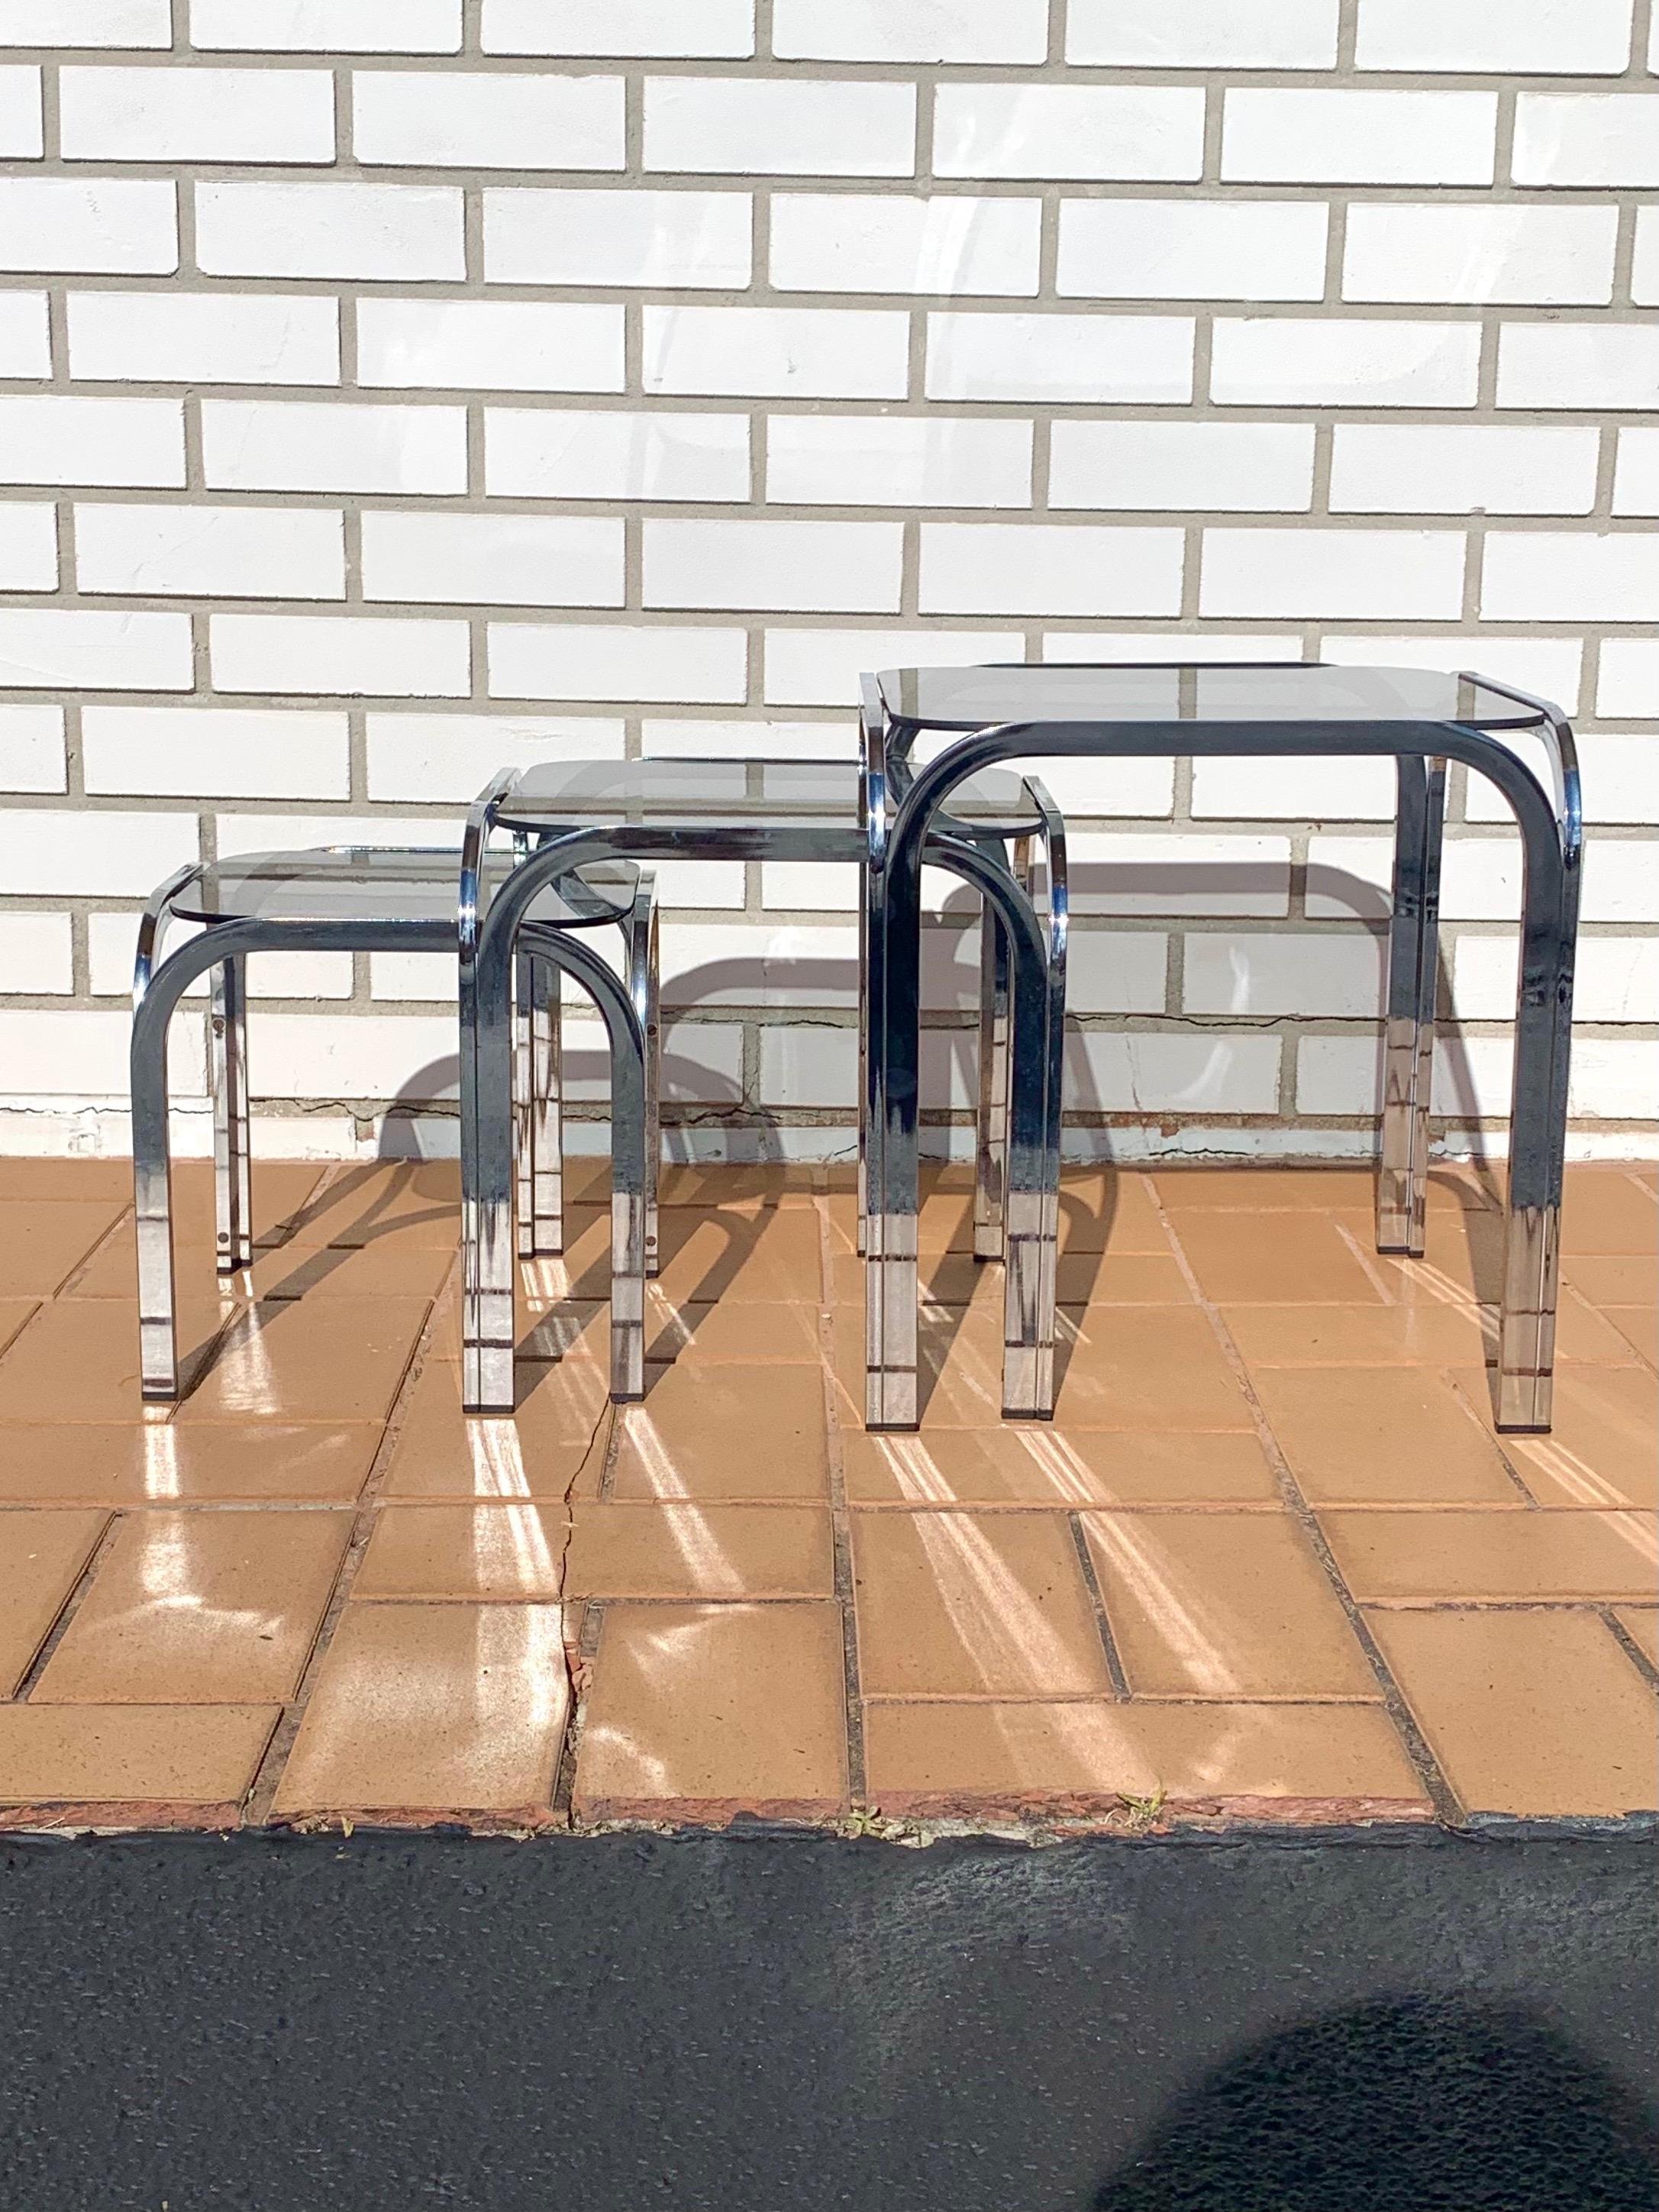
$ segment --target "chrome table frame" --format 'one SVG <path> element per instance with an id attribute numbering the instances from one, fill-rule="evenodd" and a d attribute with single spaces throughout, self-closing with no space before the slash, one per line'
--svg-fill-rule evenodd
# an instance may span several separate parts
<path id="1" fill-rule="evenodd" d="M 888 815 L 885 781 L 848 762 L 756 762 L 750 767 L 817 766 L 857 780 L 859 799 L 842 823 L 807 813 L 667 820 L 557 819 L 538 805 L 534 821 L 514 820 L 510 775 L 492 786 L 474 811 L 485 832 L 498 821 L 524 842 L 519 865 L 492 900 L 485 917 L 461 933 L 463 1126 L 476 1131 L 477 1145 L 464 1150 L 463 1401 L 469 1412 L 500 1413 L 514 1404 L 514 1347 L 516 1337 L 512 1127 L 501 1104 L 509 1091 L 511 988 L 517 930 L 539 890 L 571 868 L 599 858 L 822 861 L 868 866 L 884 848 Z M 926 835 L 927 860 L 957 873 L 979 892 L 997 945 L 981 963 L 987 996 L 981 1017 L 994 1042 L 981 1049 L 977 1250 L 988 1257 L 1000 1250 L 1002 1166 L 1008 1127 L 1020 1118 L 1029 1070 L 1059 1064 L 1064 996 L 1064 925 L 1043 937 L 1016 871 L 1027 872 L 1030 855 L 1006 856 L 1009 832 L 954 821 Z M 1021 1283 L 1020 1334 L 1007 1340 L 1004 1396 L 1019 1411 L 1032 1387 L 1030 1354 L 1046 1338 L 1051 1363 L 1054 1322 L 1051 1269 L 1046 1312 L 1032 1306 L 1031 1280 L 1024 1267 L 1009 1271 Z M 628 1176 L 612 1175 L 612 1251 L 637 1280 L 635 1257 L 654 1234 L 654 1215 Z M 1046 847 L 1046 872 L 1063 917 L 1066 857 L 1063 821 L 1044 791 L 1023 778 L 1032 818 L 1027 833 Z M 643 1153 L 654 1103 L 612 1081 L 613 1152 L 621 1164 Z M 532 1229 L 538 1249 L 559 1248 L 551 1198 Z M 1017 1048 L 1042 1022 L 1042 1047 L 1033 1059 Z M 860 962 L 860 1061 L 868 1060 Z M 642 1368 L 632 1389 L 612 1390 L 619 1399 L 643 1395 Z M 741 762 L 680 763 L 729 771 Z M 613 1285 L 613 1333 L 619 1319 Z"/>
<path id="2" fill-rule="evenodd" d="M 910 1429 L 918 1420 L 915 1358 L 918 1168 L 916 1113 L 921 865 L 931 820 L 961 780 L 994 766 L 1047 757 L 1390 755 L 1396 759 L 1399 793 L 1387 1005 L 1386 1071 L 1376 1236 L 1380 1250 L 1423 1252 L 1437 958 L 1438 884 L 1446 761 L 1456 760 L 1496 785 L 1513 811 L 1523 842 L 1524 878 L 1512 1096 L 1506 1244 L 1498 1343 L 1497 1426 L 1507 1431 L 1545 1431 L 1550 1426 L 1575 951 L 1582 868 L 1582 811 L 1575 739 L 1559 708 L 1486 677 L 1465 678 L 1538 712 L 1555 790 L 1550 794 L 1499 736 L 1458 721 L 1038 720 L 990 726 L 956 737 L 894 797 L 884 852 L 872 845 L 865 926 L 870 1031 L 864 1200 L 872 1263 L 866 1277 L 869 1426 Z M 1008 1187 L 1040 1273 L 1059 1188 L 1058 1100 L 1044 1121 L 1017 1119 L 1010 1132 Z M 874 783 L 890 729 L 884 707 L 878 727 L 866 733 Z M 1052 1379 L 1037 1412 L 1053 1413 Z"/>
<path id="3" fill-rule="evenodd" d="M 142 1396 L 170 1401 L 179 1395 L 167 1051 L 169 1022 L 183 994 L 204 970 L 212 969 L 210 1083 L 215 1126 L 216 1267 L 222 1276 L 253 1265 L 246 1018 L 246 957 L 261 950 L 456 951 L 466 915 L 448 922 L 396 918 L 292 921 L 253 915 L 211 922 L 156 966 L 161 939 L 183 893 L 204 872 L 205 863 L 182 866 L 154 892 L 141 918 L 136 957 L 130 1057 L 137 1255 Z M 516 972 L 520 1024 L 527 1030 L 565 972 L 598 999 L 616 990 L 614 972 L 575 928 L 533 921 L 526 928 Z M 631 988 L 654 1019 L 656 930 L 653 878 L 641 870 L 630 908 L 601 918 L 622 927 L 629 950 Z M 521 1049 L 511 1073 L 531 1087 L 514 1093 L 513 1112 L 518 1133 L 544 1162 L 560 1130 L 533 1086 L 539 1070 L 529 1052 Z M 428 857 L 441 850 L 456 861 L 461 896 L 475 921 L 483 860 L 471 826 L 464 848 L 392 848 Z M 643 1013 L 619 1046 L 624 1081 L 646 1088 Z M 618 1330 L 612 1316 L 612 1376 L 622 1361 L 627 1379 L 637 1370 L 638 1331 Z M 642 1291 L 619 1285 L 624 1311 L 642 1306 Z M 464 1097 L 461 1139 L 464 1157 L 473 1146 Z M 249 864 L 303 855 L 237 855 Z"/>

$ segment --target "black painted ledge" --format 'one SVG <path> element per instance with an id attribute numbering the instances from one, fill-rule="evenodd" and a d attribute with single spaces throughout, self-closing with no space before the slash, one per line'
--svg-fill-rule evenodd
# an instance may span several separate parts
<path id="1" fill-rule="evenodd" d="M 765 1831 L 487 1839 L 445 1833 L 0 1838 L 0 2204 L 24 2212 L 251 2207 L 251 2212 L 1656 2212 L 1655 1836 L 1623 1825 L 1552 1831 L 1509 1822 L 1477 1832 L 1412 1828 L 1093 1838 L 1034 1849 L 962 1838 L 924 1848 Z"/>

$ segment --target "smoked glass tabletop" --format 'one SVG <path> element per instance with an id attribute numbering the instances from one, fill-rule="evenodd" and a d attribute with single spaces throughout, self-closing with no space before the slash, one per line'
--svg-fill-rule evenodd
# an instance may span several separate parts
<path id="1" fill-rule="evenodd" d="M 401 923 L 454 925 L 459 896 L 460 858 L 459 849 L 356 847 L 236 856 L 204 867 L 173 900 L 173 911 L 181 919 L 204 922 L 258 919 L 278 924 Z M 637 888 L 639 869 L 629 861 L 587 863 L 539 894 L 528 920 L 566 927 L 612 922 L 631 912 Z M 487 895 L 504 881 L 514 863 L 511 854 L 489 855 L 483 884 Z"/>
<path id="2" fill-rule="evenodd" d="M 586 823 L 695 828 L 744 827 L 766 822 L 857 831 L 859 817 L 859 769 L 850 761 L 665 757 L 636 761 L 548 763 L 529 767 L 501 803 L 497 818 L 503 826 L 534 831 Z M 965 823 L 1021 830 L 1039 827 L 1038 817 L 1018 775 L 994 769 L 968 780 L 951 793 L 947 813 Z"/>
<path id="3" fill-rule="evenodd" d="M 914 729 L 966 732 L 1006 723 L 1060 721 L 1110 724 L 1209 721 L 1399 723 L 1453 722 L 1494 732 L 1538 729 L 1548 720 L 1540 707 L 1513 697 L 1476 676 L 1417 669 L 1258 663 L 1151 665 L 1077 664 L 908 669 L 883 672 L 877 679 L 886 709 L 896 722 Z"/>

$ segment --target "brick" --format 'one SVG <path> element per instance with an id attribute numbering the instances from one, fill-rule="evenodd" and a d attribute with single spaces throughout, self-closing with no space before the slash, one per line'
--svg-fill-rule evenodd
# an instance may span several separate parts
<path id="1" fill-rule="evenodd" d="M 257 9 L 250 9 L 246 0 L 189 0 L 191 41 L 198 48 L 296 52 L 457 52 L 461 44 L 461 0 L 267 0 Z"/>
<path id="2" fill-rule="evenodd" d="M 70 374 L 74 377 L 94 380 L 174 382 L 196 386 L 222 384 L 334 385 L 339 379 L 338 307 L 333 299 L 270 294 L 177 294 L 104 292 L 71 293 L 67 304 Z"/>
<path id="3" fill-rule="evenodd" d="M 1448 636 L 1344 635 L 1327 631 L 1321 641 L 1319 658 L 1334 665 L 1442 669 L 1454 673 L 1469 668 L 1480 669 L 1528 690 L 1552 698 L 1570 714 L 1577 712 L 1583 647 L 1580 640 L 1497 634 L 1482 630 Z"/>
<path id="4" fill-rule="evenodd" d="M 772 417 L 767 429 L 767 496 L 771 502 L 948 507 L 1025 507 L 1031 497 L 1031 427 L 1029 422 L 925 417 L 831 417 L 800 415 Z"/>
<path id="5" fill-rule="evenodd" d="M 1659 208 L 1645 207 L 1638 210 L 1632 280 L 1632 298 L 1638 305 L 1659 305 Z"/>
<path id="6" fill-rule="evenodd" d="M 1508 325 L 1500 331 L 1496 400 L 1500 407 L 1608 410 L 1644 410 L 1659 407 L 1659 330 L 1641 325 L 1541 323 Z"/>
<path id="7" fill-rule="evenodd" d="M 1300 615 L 1376 619 L 1449 620 L 1461 612 L 1465 546 L 1462 534 L 1454 532 L 1328 530 L 1304 526 L 1291 529 L 1212 529 L 1205 533 L 1200 599 L 1200 613 L 1224 617 Z"/>
<path id="8" fill-rule="evenodd" d="M 368 600 L 402 600 L 535 605 L 617 606 L 623 600 L 623 526 L 620 519 L 370 513 L 362 518 L 362 594 Z"/>
<path id="9" fill-rule="evenodd" d="M 118 161 L 330 162 L 335 155 L 333 83 L 328 70 L 66 66 L 59 74 L 61 151 L 64 159 Z"/>
<path id="10" fill-rule="evenodd" d="M 0 46 L 27 46 L 160 48 L 172 45 L 171 0 L 9 0 L 3 17 L 0 19 Z"/>
<path id="11" fill-rule="evenodd" d="M 1334 64 L 1337 51 L 1338 0 L 1240 0 L 1221 10 L 1209 0 L 1070 0 L 1065 58 L 1075 64 L 1163 69 L 1325 69 Z"/>
<path id="12" fill-rule="evenodd" d="M 43 129 L 40 70 L 33 66 L 0 66 L 0 158 L 36 158 L 43 152 Z"/>
<path id="13" fill-rule="evenodd" d="M 1082 525 L 926 523 L 922 526 L 919 605 L 923 612 L 1160 615 L 1176 613 L 1180 606 L 1185 535 L 1179 531 Z"/>
<path id="14" fill-rule="evenodd" d="M 73 991 L 72 927 L 68 915 L 0 912 L 0 990 L 21 994 L 66 995 Z"/>
<path id="15" fill-rule="evenodd" d="M 1298 661 L 1305 658 L 1300 632 L 1292 630 L 1279 634 L 1255 631 L 1044 631 L 1040 658 L 1056 664 L 1073 663 L 1168 661 L 1173 658 L 1193 663 L 1240 661 Z"/>
<path id="16" fill-rule="evenodd" d="M 1316 434 L 1311 425 L 1297 424 L 1061 420 L 1051 426 L 1048 498 L 1051 506 L 1173 511 L 1182 509 L 1306 512 L 1311 501 Z"/>
<path id="17" fill-rule="evenodd" d="M 77 503 L 76 509 L 76 579 L 82 592 L 163 596 L 336 599 L 344 596 L 343 519 L 338 511 L 168 505 Z"/>
<path id="18" fill-rule="evenodd" d="M 1271 776 L 1264 776 L 1261 762 L 1255 758 L 1216 757 L 1193 762 L 1192 813 L 1195 818 L 1231 817 L 1311 821 L 1328 819 L 1394 819 L 1396 805 L 1396 778 L 1393 762 L 1344 757 L 1306 757 L 1274 762 Z"/>
<path id="19" fill-rule="evenodd" d="M 1618 74 L 1626 68 L 1630 49 L 1631 0 L 1516 0 L 1498 15 L 1482 0 L 1360 0 L 1355 59 L 1360 70 L 1547 74 Z"/>
<path id="20" fill-rule="evenodd" d="M 127 1095 L 131 1012 L 100 1012 L 64 1010 L 0 1010 L 0 1044 L 11 1092 L 53 1097 L 125 1100 Z M 169 1087 L 172 1097 L 204 1094 L 205 1070 L 203 1033 L 198 1024 L 180 1021 L 173 1025 L 168 1054 Z M 132 1708 L 122 1708 L 122 1728 L 128 1729 Z"/>
<path id="21" fill-rule="evenodd" d="M 1614 207 L 1437 206 L 1373 204 L 1355 205 L 1348 212 L 1342 290 L 1343 299 L 1364 302 L 1506 302 L 1604 305 L 1612 300 L 1618 211 Z"/>
<path id="22" fill-rule="evenodd" d="M 88 706 L 82 714 L 82 753 L 86 789 L 93 794 L 313 799 L 345 799 L 349 793 L 349 736 L 346 716 L 340 712 L 189 707 Z"/>
<path id="23" fill-rule="evenodd" d="M 353 149 L 359 162 L 401 166 L 617 170 L 625 166 L 623 82 L 620 77 L 359 70 L 352 78 Z"/>
<path id="24" fill-rule="evenodd" d="M 647 170 L 792 175 L 908 176 L 915 173 L 915 88 L 901 83 L 698 77 L 647 78 L 644 88 L 644 164 Z"/>
<path id="25" fill-rule="evenodd" d="M 568 391 L 620 392 L 623 384 L 623 311 L 620 306 L 533 301 L 402 300 L 370 298 L 357 301 L 358 381 L 365 386 L 404 389 Z"/>
<path id="26" fill-rule="evenodd" d="M 1573 1012 L 1579 1021 L 1659 1023 L 1659 939 L 1611 939 L 1596 936 L 1581 939 L 1575 974 Z M 1459 933 L 1453 959 L 1453 1002 L 1458 1016 L 1468 1020 L 1512 1020 L 1516 1003 L 1517 961 L 1515 937 L 1511 932 L 1497 939 Z"/>
<path id="27" fill-rule="evenodd" d="M 894 195 L 820 195 L 778 193 L 770 201 L 770 273 L 773 284 L 781 289 L 1030 296 L 1037 289 L 1042 210 L 1036 200 L 945 196 L 915 199 Z"/>
<path id="28" fill-rule="evenodd" d="M 853 522 L 647 520 L 644 526 L 644 602 L 647 606 L 851 611 L 897 611 L 902 526 L 895 522 Z"/>
<path id="29" fill-rule="evenodd" d="M 1517 98 L 1511 175 L 1517 185 L 1560 186 L 1651 186 L 1659 184 L 1659 94 L 1522 94 Z"/>
<path id="30" fill-rule="evenodd" d="M 732 629 L 675 629 L 617 624 L 596 627 L 492 623 L 489 629 L 489 696 L 501 698 L 738 702 L 746 695 L 746 641 L 743 631 Z"/>
<path id="31" fill-rule="evenodd" d="M 1612 510 L 1615 515 L 1659 515 L 1659 429 L 1624 428 L 1619 434 Z"/>
<path id="32" fill-rule="evenodd" d="M 641 747 L 645 757 L 780 760 L 856 760 L 856 737 L 848 744 L 846 725 L 805 720 L 647 717 L 641 724 Z"/>
<path id="33" fill-rule="evenodd" d="M 1482 580 L 1481 616 L 1494 620 L 1652 622 L 1659 603 L 1659 542 L 1650 534 L 1594 535 L 1583 532 L 1503 532 L 1487 536 Z"/>
<path id="34" fill-rule="evenodd" d="M 1224 935 L 1194 933 L 1186 937 L 1182 1004 L 1184 1012 L 1207 1016 L 1377 1018 L 1381 1011 L 1384 949 L 1381 941 L 1366 934 L 1295 933 L 1271 935 L 1230 931 Z"/>
<path id="35" fill-rule="evenodd" d="M 1281 1041 L 1275 1036 L 1229 1036 L 1219 1050 L 1215 1036 L 1147 1034 L 1116 1035 L 1096 1031 L 1075 1035 L 1068 1040 L 1064 1099 L 1069 1109 L 1121 1113 L 1274 1113 L 1278 1108 Z"/>
<path id="36" fill-rule="evenodd" d="M 12 893 L 29 895 L 146 897 L 155 884 L 198 853 L 195 816 L 180 812 L 137 812 L 71 806 L 0 811 L 0 876 Z"/>
<path id="37" fill-rule="evenodd" d="M 1210 396 L 1220 404 L 1433 407 L 1472 405 L 1477 395 L 1480 332 L 1474 323 L 1383 320 L 1318 321 L 1303 318 L 1218 319 L 1213 336 Z"/>
<path id="38" fill-rule="evenodd" d="M 1204 94 L 1194 87 L 942 84 L 934 95 L 933 170 L 939 177 L 1196 180 L 1202 173 Z"/>
<path id="39" fill-rule="evenodd" d="M 776 58 L 902 63 L 1038 64 L 1047 57 L 1048 0 L 843 0 L 829 10 L 817 0 L 774 0 L 772 50 Z"/>
<path id="40" fill-rule="evenodd" d="M 1186 317 L 936 313 L 928 316 L 926 392 L 928 399 L 1001 399 L 1048 402 L 1185 404 L 1192 396 L 1194 324 Z"/>
<path id="41" fill-rule="evenodd" d="M 465 274 L 461 192 L 456 188 L 343 182 L 241 182 L 198 183 L 196 187 L 197 264 L 205 274 L 353 277 L 376 279 L 459 278 Z"/>
<path id="42" fill-rule="evenodd" d="M 485 490 L 493 495 L 574 499 L 747 501 L 750 491 L 749 421 L 744 415 L 490 407 L 485 410 Z"/>
<path id="43" fill-rule="evenodd" d="M 1169 815 L 1174 801 L 1174 760 L 1158 757 L 1101 759 L 1052 757 L 1030 764 L 1052 798 L 1069 819 L 1124 817 L 1158 817 Z M 1083 1001 L 1070 1000 L 1082 1008 Z"/>
<path id="44" fill-rule="evenodd" d="M 694 9 L 684 0 L 483 0 L 483 42 L 484 52 L 747 58 L 755 50 L 753 0 L 697 0 Z"/>
<path id="45" fill-rule="evenodd" d="M 1281 917 L 1288 914 L 1291 847 L 1285 836 L 1087 832 L 1071 838 L 1073 910 L 1078 914 L 1110 915 L 1250 915 Z"/>
<path id="46" fill-rule="evenodd" d="M 647 307 L 643 309 L 643 389 L 647 392 L 767 397 L 881 398 L 905 397 L 908 375 L 908 318 L 900 312 L 752 307 Z"/>
<path id="47" fill-rule="evenodd" d="M 183 410 L 178 400 L 21 394 L 0 397 L 0 481 L 19 483 L 94 483 L 121 486 L 181 487 L 185 482 Z"/>
<path id="48" fill-rule="evenodd" d="M 1589 428 L 1339 424 L 1334 435 L 1329 501 L 1334 512 L 1564 514 L 1588 514 L 1595 501 L 1600 441 L 1598 433 Z"/>
<path id="49" fill-rule="evenodd" d="M 1577 739 L 1586 791 L 1585 819 L 1592 828 L 1612 823 L 1659 824 L 1659 749 L 1650 736 L 1581 732 Z M 1466 795 L 1465 818 L 1470 821 L 1513 822 L 1513 816 L 1503 795 L 1486 778 L 1470 777 Z"/>
<path id="50" fill-rule="evenodd" d="M 750 197 L 739 191 L 657 191 L 630 187 L 621 190 L 491 189 L 484 194 L 484 267 L 488 282 L 741 289 L 750 282 L 751 255 Z"/>
<path id="51" fill-rule="evenodd" d="M 57 706 L 0 705 L 0 792 L 60 793 L 67 788 L 63 710 Z"/>
<path id="52" fill-rule="evenodd" d="M 202 407 L 204 475 L 208 486 L 222 489 L 452 493 L 466 489 L 465 416 L 464 408 L 234 399 L 205 401 Z"/>
<path id="53" fill-rule="evenodd" d="M 19 291 L 0 293 L 0 376 L 21 379 L 50 376 L 52 368 L 52 352 L 46 294 Z"/>
<path id="54" fill-rule="evenodd" d="M 1316 203 L 1200 203 L 1170 200 L 1064 201 L 1060 209 L 1056 289 L 1061 296 L 1313 301 L 1323 298 L 1328 211 Z"/>
<path id="55" fill-rule="evenodd" d="M 149 179 L 13 177 L 0 179 L 0 267 L 16 271 L 53 270 L 76 273 L 172 274 L 178 267 L 175 188 L 173 182 Z"/>
<path id="56" fill-rule="evenodd" d="M 1490 185 L 1494 173 L 1497 94 L 1474 91 L 1414 92 L 1233 88 L 1224 96 L 1221 177 L 1226 182 L 1370 183 Z"/>
<path id="57" fill-rule="evenodd" d="M 1648 639 L 1605 640 L 1601 647 L 1599 678 L 1595 698 L 1595 712 L 1602 717 L 1638 717 L 1659 720 L 1659 641 Z"/>
<path id="58" fill-rule="evenodd" d="M 189 617 L 180 614 L 92 611 L 75 609 L 0 610 L 0 686 L 39 689 L 188 690 L 193 680 Z"/>
<path id="59" fill-rule="evenodd" d="M 768 629 L 765 639 L 763 696 L 768 704 L 850 707 L 858 704 L 860 672 L 926 662 L 943 665 L 971 665 L 1024 659 L 1024 639 L 1018 630 L 942 631 L 889 629 Z"/>
<path id="60" fill-rule="evenodd" d="M 214 684 L 222 690 L 301 694 L 465 696 L 470 686 L 470 639 L 465 623 L 435 620 L 216 614 L 210 620 L 210 655 Z"/>
<path id="61" fill-rule="evenodd" d="M 366 719 L 368 796 L 376 801 L 442 802 L 465 808 L 497 769 L 505 764 L 526 766 L 550 759 L 620 758 L 623 751 L 624 725 L 620 718 L 370 711 Z"/>
<path id="62" fill-rule="evenodd" d="M 58 582 L 56 508 L 44 501 L 17 502 L 0 502 L 0 589 L 21 592 L 52 591 Z"/>

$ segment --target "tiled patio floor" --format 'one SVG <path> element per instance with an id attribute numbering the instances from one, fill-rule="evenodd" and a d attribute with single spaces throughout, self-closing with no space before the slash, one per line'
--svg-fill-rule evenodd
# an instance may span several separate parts
<path id="1" fill-rule="evenodd" d="M 526 1267 L 521 1407 L 514 1420 L 465 1421 L 458 1395 L 453 1170 L 269 1165 L 255 1175 L 263 1249 L 250 1283 L 222 1296 L 212 1276 L 209 1170 L 181 1168 L 183 1331 L 196 1384 L 173 1419 L 144 1416 L 137 1400 L 130 1191 L 125 1164 L 0 1161 L 0 1825 L 116 1826 L 447 1820 L 508 1830 L 617 1820 L 723 1821 L 740 1813 L 860 1826 L 941 1817 L 1137 1825 L 1216 1815 L 1325 1821 L 1496 1814 L 1601 1817 L 1656 1807 L 1656 1176 L 1619 1165 L 1571 1172 L 1555 1433 L 1498 1439 L 1490 1420 L 1481 1299 L 1494 1293 L 1501 1225 L 1488 1178 L 1437 1173 L 1426 1261 L 1379 1260 L 1359 1170 L 1068 1173 L 1063 1203 L 1064 1379 L 1052 1428 L 997 1420 L 1000 1274 L 965 1254 L 971 1200 L 959 1176 L 937 1177 L 922 1214 L 932 1389 L 919 1435 L 872 1437 L 860 1429 L 861 1282 L 841 1171 L 672 1170 L 647 1401 L 613 1416 L 604 1393 L 607 1219 L 580 1173 L 568 1257 Z"/>

